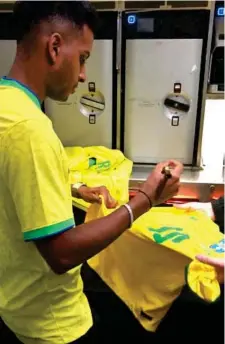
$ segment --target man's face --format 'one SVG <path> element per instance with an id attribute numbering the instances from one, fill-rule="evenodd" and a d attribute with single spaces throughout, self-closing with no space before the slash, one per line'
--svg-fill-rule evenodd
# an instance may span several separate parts
<path id="1" fill-rule="evenodd" d="M 74 93 L 79 83 L 80 82 L 84 82 L 86 79 L 85 63 L 91 52 L 93 44 L 94 37 L 92 31 L 85 25 L 74 38 L 70 37 L 67 41 L 59 41 L 53 42 L 53 52 L 57 51 L 57 54 L 55 58 L 55 61 L 49 73 L 47 83 L 47 96 L 55 100 L 62 101 L 66 101 L 70 94 Z M 54 50 L 54 43 L 56 47 L 59 50 Z"/>

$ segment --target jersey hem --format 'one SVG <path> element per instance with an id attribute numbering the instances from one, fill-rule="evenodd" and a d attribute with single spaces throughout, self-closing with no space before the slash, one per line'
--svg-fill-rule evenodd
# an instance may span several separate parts
<path id="1" fill-rule="evenodd" d="M 87 334 L 90 329 L 91 329 L 93 325 L 93 320 L 91 316 L 87 323 L 86 324 L 77 328 L 74 325 L 74 329 L 71 330 L 73 331 L 70 331 L 63 335 L 63 339 L 61 339 L 61 335 L 56 341 L 56 343 L 59 344 L 67 344 L 71 343 L 80 339 Z M 37 339 L 29 338 L 28 337 L 17 334 L 15 334 L 19 341 L 20 340 L 22 343 L 27 344 L 35 344 Z M 38 339 L 38 344 L 52 344 L 52 342 L 50 340 L 46 339 Z"/>

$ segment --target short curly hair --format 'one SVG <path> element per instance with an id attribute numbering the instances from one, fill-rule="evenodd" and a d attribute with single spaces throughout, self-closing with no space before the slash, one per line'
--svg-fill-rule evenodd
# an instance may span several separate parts
<path id="1" fill-rule="evenodd" d="M 38 24 L 42 21 L 50 21 L 56 18 L 60 18 L 63 20 L 67 20 L 71 22 L 79 28 L 81 28 L 86 24 L 90 28 L 93 33 L 95 33 L 97 26 L 98 20 L 97 13 L 95 9 L 92 4 L 88 1 L 17 1 L 14 6 L 13 13 L 13 17 L 16 30 L 16 39 L 19 44 L 34 28 Z"/>

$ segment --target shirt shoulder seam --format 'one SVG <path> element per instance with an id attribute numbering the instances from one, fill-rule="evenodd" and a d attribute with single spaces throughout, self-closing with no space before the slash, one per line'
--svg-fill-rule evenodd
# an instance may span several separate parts
<path id="1" fill-rule="evenodd" d="M 9 133 L 16 127 L 24 123 L 29 122 L 41 122 L 41 120 L 37 118 L 26 118 L 14 123 L 15 124 L 10 125 L 9 128 L 7 128 L 1 135 L 3 139 L 8 133 Z"/>

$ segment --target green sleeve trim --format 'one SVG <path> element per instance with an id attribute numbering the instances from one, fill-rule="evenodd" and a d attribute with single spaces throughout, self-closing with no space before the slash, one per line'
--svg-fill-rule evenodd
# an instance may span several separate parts
<path id="1" fill-rule="evenodd" d="M 75 223 L 73 218 L 60 222 L 55 224 L 40 228 L 32 230 L 27 231 L 23 233 L 24 240 L 27 241 L 35 240 L 47 237 L 53 235 L 61 233 L 75 226 Z"/>

